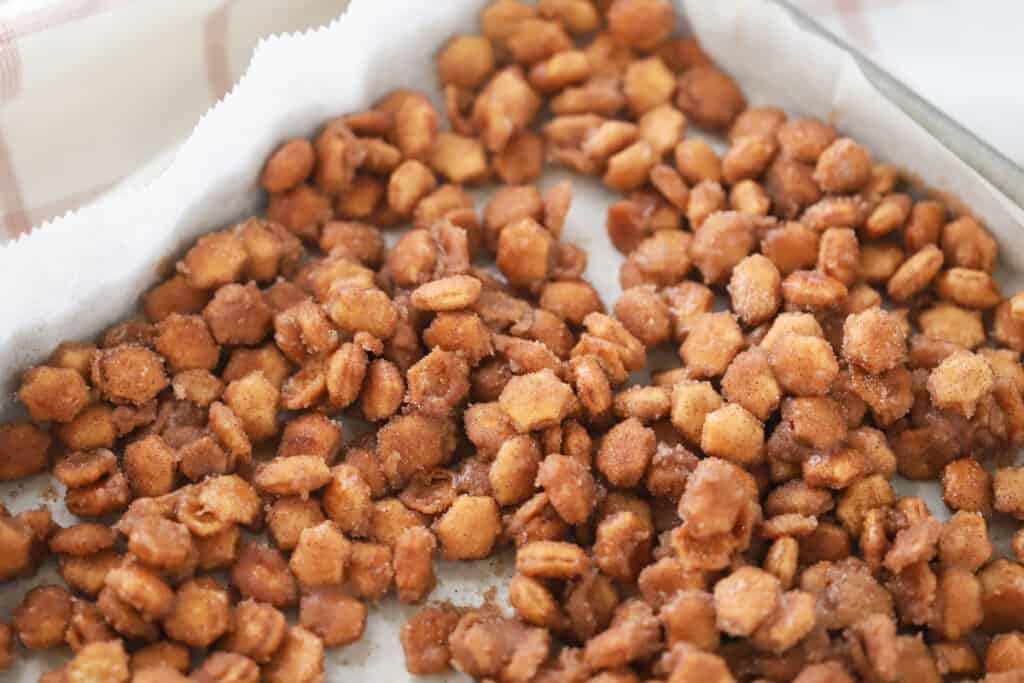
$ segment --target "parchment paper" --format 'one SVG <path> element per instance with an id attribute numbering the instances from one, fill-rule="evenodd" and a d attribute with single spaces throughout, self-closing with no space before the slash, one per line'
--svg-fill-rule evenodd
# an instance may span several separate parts
<path id="1" fill-rule="evenodd" d="M 264 158 L 283 137 L 311 134 L 325 118 L 365 107 L 390 89 L 401 86 L 425 89 L 440 103 L 432 62 L 434 51 L 454 32 L 477 32 L 477 13 L 486 0 L 354 0 L 346 14 L 329 26 L 306 34 L 277 36 L 261 42 L 241 83 L 202 119 L 165 172 L 149 185 L 127 187 L 93 205 L 51 223 L 0 249 L 0 417 L 18 415 L 12 396 L 20 371 L 45 358 L 56 344 L 68 338 L 88 338 L 134 311 L 141 292 L 154 284 L 169 254 L 176 255 L 198 235 L 243 217 L 259 205 L 258 175 Z M 1020 287 L 1024 270 L 1024 249 L 1018 245 L 1024 214 L 869 86 L 850 57 L 822 40 L 799 30 L 781 9 L 758 0 L 704 0 L 676 2 L 705 47 L 721 65 L 735 75 L 753 103 L 776 104 L 794 113 L 812 114 L 831 120 L 844 132 L 868 144 L 878 158 L 896 162 L 932 188 L 961 198 L 1000 240 L 1005 267 L 1001 281 L 1008 292 Z M 407 681 L 396 631 L 408 610 L 391 601 L 372 609 L 366 636 L 359 644 L 327 652 L 328 680 Z M 588 275 L 608 302 L 616 300 L 619 256 L 607 243 L 604 210 L 612 196 L 595 183 L 574 178 L 576 190 L 564 237 L 590 248 Z M 510 569 L 507 558 L 477 564 L 442 567 L 440 587 L 431 598 L 476 604 L 487 586 L 502 584 Z M 2 498 L 15 512 L 44 502 L 56 505 L 62 494 L 43 477 L 2 488 Z M 7 585 L 0 593 L 0 614 L 5 618 L 26 587 L 44 579 Z M 33 680 L 42 668 L 35 654 L 4 676 L 2 680 Z M 934 485 L 904 487 L 926 494 L 935 512 L 944 511 Z M 431 680 L 466 680 L 456 674 Z M 542 184 L 562 175 L 553 171 Z"/>

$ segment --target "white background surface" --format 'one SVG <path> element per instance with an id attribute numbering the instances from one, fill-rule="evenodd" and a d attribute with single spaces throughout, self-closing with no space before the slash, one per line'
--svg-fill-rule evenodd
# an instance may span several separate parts
<path id="1" fill-rule="evenodd" d="M 1001 150 L 1020 165 L 1024 165 L 1024 132 L 1019 125 L 1024 119 L 1024 52 L 1019 32 L 1024 23 L 1024 3 L 1017 0 L 795 0 L 796 4 L 831 31 L 856 47 L 934 104 Z"/>

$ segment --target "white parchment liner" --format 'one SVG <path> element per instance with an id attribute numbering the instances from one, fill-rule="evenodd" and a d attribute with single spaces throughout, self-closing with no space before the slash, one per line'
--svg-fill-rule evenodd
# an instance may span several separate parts
<path id="1" fill-rule="evenodd" d="M 134 312 L 141 292 L 154 284 L 169 254 L 176 255 L 199 235 L 242 217 L 259 206 L 258 173 L 267 154 L 285 137 L 311 134 L 325 118 L 365 107 L 389 90 L 401 86 L 425 89 L 440 103 L 433 67 L 433 53 L 454 32 L 477 32 L 477 14 L 485 0 L 353 0 L 347 13 L 327 27 L 304 34 L 270 37 L 257 47 L 250 68 L 237 87 L 202 118 L 167 170 L 148 186 L 125 188 L 89 207 L 45 225 L 0 250 L 0 417 L 18 415 L 12 398 L 20 371 L 45 358 L 62 339 L 89 338 L 110 324 Z M 880 159 L 895 162 L 932 188 L 957 197 L 982 219 L 1001 243 L 1004 266 L 1000 281 L 1011 292 L 1024 282 L 1024 246 L 1018 246 L 1024 213 L 878 93 L 864 78 L 852 58 L 820 38 L 801 31 L 781 9 L 758 0 L 694 0 L 677 2 L 705 47 L 738 80 L 753 104 L 778 104 L 792 113 L 812 114 L 832 121 L 845 133 L 867 144 Z M 407 680 L 396 632 L 408 610 L 390 602 L 372 608 L 366 637 L 357 645 L 327 651 L 328 680 Z M 576 179 L 576 190 L 564 237 L 590 249 L 589 276 L 608 303 L 617 298 L 620 257 L 607 243 L 603 216 L 611 195 L 591 181 Z M 444 565 L 434 598 L 475 605 L 486 586 L 502 584 L 510 569 L 507 557 L 471 565 Z M 13 512 L 56 499 L 50 482 L 42 477 L 0 489 Z M 33 681 L 43 667 L 35 654 L 0 679 Z M 8 585 L 0 593 L 2 617 L 36 579 Z M 934 485 L 909 486 L 903 491 L 918 490 L 938 513 L 944 509 Z M 457 673 L 432 680 L 466 680 Z"/>

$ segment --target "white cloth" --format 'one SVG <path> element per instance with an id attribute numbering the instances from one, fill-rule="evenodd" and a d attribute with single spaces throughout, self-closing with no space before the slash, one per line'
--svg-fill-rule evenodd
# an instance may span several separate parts
<path id="1" fill-rule="evenodd" d="M 189 0 L 185 3 L 147 0 L 0 0 L 0 242 L 20 235 L 32 227 L 87 203 L 132 175 L 159 168 L 200 117 L 243 73 L 259 36 L 320 26 L 341 12 L 348 0 Z M 1024 117 L 1024 92 L 1014 76 L 1024 72 L 1024 56 L 1015 33 L 1024 22 L 1024 3 L 1001 0 L 795 0 L 800 7 L 1017 161 L 1024 165 L 1024 136 L 1019 135 L 1019 123 Z"/>
<path id="2" fill-rule="evenodd" d="M 246 69 L 253 47 L 261 36 L 322 26 L 340 13 L 347 0 L 188 0 L 182 3 L 153 0 L 17 0 L 0 4 L 0 238 L 16 237 L 30 227 L 87 203 L 187 136 L 203 112 L 221 98 Z"/>

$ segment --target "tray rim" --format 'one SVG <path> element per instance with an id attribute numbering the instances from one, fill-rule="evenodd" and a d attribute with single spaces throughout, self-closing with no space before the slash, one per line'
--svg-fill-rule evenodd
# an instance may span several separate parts
<path id="1" fill-rule="evenodd" d="M 767 0 L 787 11 L 800 27 L 828 41 L 853 57 L 865 76 L 879 92 L 929 133 L 941 144 L 1019 207 L 1024 208 L 1024 168 L 997 149 L 989 142 L 981 138 L 858 49 L 828 30 L 789 0 Z"/>

